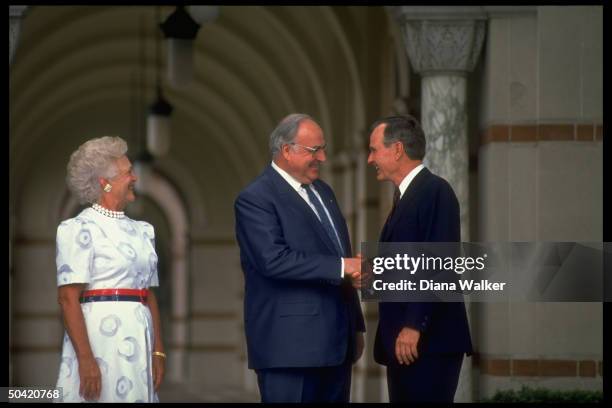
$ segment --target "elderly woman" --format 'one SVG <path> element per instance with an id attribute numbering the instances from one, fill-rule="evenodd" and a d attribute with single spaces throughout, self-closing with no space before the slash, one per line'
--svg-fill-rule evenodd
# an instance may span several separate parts
<path id="1" fill-rule="evenodd" d="M 67 168 L 67 185 L 80 202 L 92 204 L 75 217 L 61 222 L 57 230 L 57 250 L 56 254 L 58 297 L 66 330 L 57 386 L 63 388 L 63 401 L 134 402 L 158 402 L 157 391 L 163 377 L 166 358 L 162 342 L 159 311 L 155 296 L 149 287 L 158 286 L 157 263 L 153 228 L 149 223 L 128 218 L 123 211 L 127 203 L 135 200 L 134 190 L 135 176 L 128 158 L 126 141 L 118 137 L 102 137 L 87 141 L 71 155 Z"/>

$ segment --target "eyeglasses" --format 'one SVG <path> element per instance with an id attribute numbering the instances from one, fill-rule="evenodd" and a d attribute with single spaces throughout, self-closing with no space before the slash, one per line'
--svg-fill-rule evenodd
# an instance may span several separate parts
<path id="1" fill-rule="evenodd" d="M 310 147 L 299 144 L 292 142 L 287 144 L 294 145 L 300 147 L 301 147 L 306 150 L 314 156 L 320 151 L 326 152 L 325 151 L 326 147 L 326 144 L 319 146 Z"/>

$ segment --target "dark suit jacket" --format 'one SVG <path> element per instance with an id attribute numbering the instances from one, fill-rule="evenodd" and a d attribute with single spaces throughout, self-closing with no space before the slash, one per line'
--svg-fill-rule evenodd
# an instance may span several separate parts
<path id="1" fill-rule="evenodd" d="M 341 260 L 318 218 L 309 206 L 275 169 L 268 165 L 263 173 L 241 192 L 235 202 L 236 233 L 245 280 L 244 316 L 249 368 L 256 369 L 279 367 L 317 367 L 343 364 L 349 350 L 355 350 L 355 331 L 366 331 L 357 293 L 348 280 L 341 278 Z M 322 181 L 318 180 L 313 183 L 330 213 L 346 253 L 350 257 L 350 241 L 346 224 L 330 187 Z"/>
<path id="2" fill-rule="evenodd" d="M 375 361 L 383 365 L 397 364 L 395 353 L 395 340 L 404 325 L 421 331 L 418 347 L 419 354 L 432 353 L 464 352 L 471 355 L 472 347 L 465 307 L 463 302 L 380 302 L 379 307 L 379 322 L 375 339 L 374 352 Z M 451 186 L 443 179 L 431 173 L 427 168 L 423 168 L 412 181 L 402 196 L 392 216 L 383 227 L 379 242 L 460 242 L 460 221 L 458 201 Z"/>

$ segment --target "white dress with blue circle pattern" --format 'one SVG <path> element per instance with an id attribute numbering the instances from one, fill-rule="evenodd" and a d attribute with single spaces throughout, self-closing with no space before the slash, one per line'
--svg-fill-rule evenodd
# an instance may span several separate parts
<path id="1" fill-rule="evenodd" d="M 74 218 L 63 221 L 57 229 L 57 248 L 56 257 L 58 286 L 76 283 L 85 283 L 85 290 L 110 288 L 144 289 L 159 285 L 158 280 L 154 230 L 149 223 L 128 218 L 111 218 L 97 212 L 91 208 L 87 208 Z M 159 402 L 153 385 L 152 371 L 153 323 L 149 307 L 139 302 L 127 301 L 102 301 L 81 304 L 90 344 L 102 375 L 102 384 L 99 402 Z M 80 380 L 75 352 L 69 336 L 65 331 L 57 386 L 62 388 L 64 402 L 85 402 L 79 394 Z"/>

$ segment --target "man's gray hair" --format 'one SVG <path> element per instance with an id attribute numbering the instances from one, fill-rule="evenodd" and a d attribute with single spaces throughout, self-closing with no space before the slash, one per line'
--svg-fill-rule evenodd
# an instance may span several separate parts
<path id="1" fill-rule="evenodd" d="M 418 121 L 412 115 L 404 114 L 405 115 L 390 116 L 376 121 L 370 128 L 370 135 L 376 127 L 382 124 L 386 125 L 384 131 L 383 144 L 386 147 L 398 141 L 402 143 L 404 151 L 411 160 L 423 160 L 426 152 L 426 140 L 424 132 Z"/>
<path id="2" fill-rule="evenodd" d="M 273 158 L 279 153 L 284 144 L 288 144 L 293 142 L 297 134 L 300 123 L 304 120 L 308 120 L 315 121 L 309 115 L 300 113 L 294 113 L 283 118 L 272 132 L 270 136 L 269 146 L 270 148 L 270 152 Z"/>
<path id="3" fill-rule="evenodd" d="M 98 177 L 113 178 L 119 173 L 115 161 L 125 155 L 128 149 L 127 144 L 122 138 L 118 137 L 106 136 L 92 139 L 82 144 L 71 156 L 67 166 L 67 175 L 66 179 L 67 185 L 70 190 L 76 197 L 81 204 L 97 202 L 102 192 L 102 189 L 98 181 Z"/>

